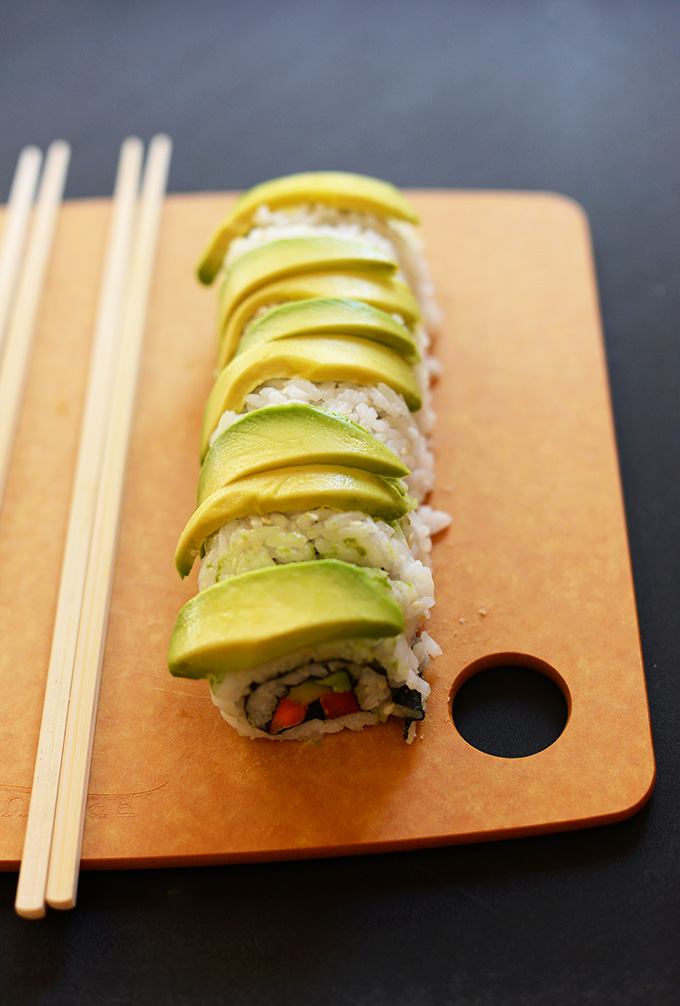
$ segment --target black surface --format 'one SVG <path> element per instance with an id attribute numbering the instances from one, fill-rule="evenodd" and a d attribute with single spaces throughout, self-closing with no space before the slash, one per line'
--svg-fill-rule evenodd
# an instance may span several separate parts
<path id="1" fill-rule="evenodd" d="M 680 454 L 678 441 L 680 96 L 680 7 L 673 2 L 450 2 L 431 0 L 362 3 L 46 2 L 10 1 L 0 6 L 0 197 L 4 201 L 20 147 L 62 137 L 74 145 L 67 196 L 110 195 L 118 147 L 124 135 L 169 131 L 175 143 L 170 185 L 172 191 L 240 188 L 295 169 L 335 167 L 377 174 L 406 187 L 549 189 L 564 192 L 584 204 L 593 231 L 658 768 L 656 792 L 643 812 L 619 825 L 539 838 L 376 857 L 254 866 L 82 875 L 77 910 L 30 923 L 13 916 L 16 876 L 0 875 L 0 987 L 10 1003 L 405 1004 L 672 1004 L 680 1002 L 680 910 L 678 584 Z"/>

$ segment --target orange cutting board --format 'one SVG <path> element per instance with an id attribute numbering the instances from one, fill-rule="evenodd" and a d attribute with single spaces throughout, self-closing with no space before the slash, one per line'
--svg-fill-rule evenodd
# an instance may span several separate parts
<path id="1" fill-rule="evenodd" d="M 432 503 L 450 512 L 453 522 L 433 548 L 437 604 L 429 629 L 444 650 L 427 675 L 433 687 L 427 717 L 412 745 L 403 743 L 399 724 L 327 736 L 318 745 L 241 739 L 220 717 L 203 682 L 175 680 L 167 673 L 166 652 L 176 613 L 196 589 L 196 572 L 182 583 L 173 567 L 174 545 L 195 501 L 200 420 L 215 366 L 216 291 L 197 284 L 193 268 L 214 225 L 234 196 L 227 194 L 169 196 L 164 209 L 132 438 L 94 750 L 83 849 L 84 866 L 115 867 L 224 862 L 367 852 L 514 836 L 615 821 L 635 812 L 650 795 L 655 771 L 588 226 L 580 208 L 550 193 L 414 192 L 444 319 L 436 348 L 444 371 L 435 391 L 438 486 Z M 61 211 L 0 525 L 3 573 L 0 583 L 0 743 L 0 865 L 15 869 L 20 859 L 38 735 L 81 412 L 110 205 L 104 200 L 67 203 Z M 512 662 L 541 668 L 561 684 L 570 705 L 568 724 L 556 743 L 531 757 L 505 759 L 482 753 L 465 742 L 452 723 L 451 696 L 475 667 Z"/>

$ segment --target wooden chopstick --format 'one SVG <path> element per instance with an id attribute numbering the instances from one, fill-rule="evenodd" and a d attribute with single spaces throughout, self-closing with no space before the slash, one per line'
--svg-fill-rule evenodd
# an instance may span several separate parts
<path id="1" fill-rule="evenodd" d="M 124 304 L 128 283 L 128 273 L 143 154 L 143 143 L 135 137 L 128 137 L 121 146 L 114 190 L 113 207 L 99 297 L 90 367 L 71 502 L 37 754 L 15 906 L 17 913 L 25 917 L 36 918 L 44 916 L 48 867 L 73 670 L 104 441 L 109 418 L 111 395 L 111 376 L 114 371 Z"/>
<path id="2" fill-rule="evenodd" d="M 0 354 L 4 343 L 5 335 L 20 271 L 32 205 L 34 200 L 42 158 L 42 151 L 34 146 L 28 146 L 21 151 L 14 174 L 7 205 L 7 216 L 0 253 Z"/>
<path id="3" fill-rule="evenodd" d="M 9 465 L 18 419 L 19 408 L 24 388 L 37 313 L 40 305 L 45 275 L 51 251 L 56 222 L 63 194 L 70 157 L 70 146 L 63 141 L 53 141 L 48 150 L 38 193 L 36 214 L 17 292 L 0 372 L 0 501 L 4 495 Z"/>
<path id="4" fill-rule="evenodd" d="M 121 334 L 120 354 L 114 379 L 111 416 L 105 444 L 92 539 L 87 569 L 80 628 L 78 638 L 47 885 L 47 903 L 55 908 L 66 909 L 75 906 L 93 739 L 119 528 L 127 456 L 135 403 L 138 374 L 159 227 L 171 152 L 171 141 L 163 134 L 151 140 L 143 181 L 139 224 L 133 257 L 130 284 Z"/>

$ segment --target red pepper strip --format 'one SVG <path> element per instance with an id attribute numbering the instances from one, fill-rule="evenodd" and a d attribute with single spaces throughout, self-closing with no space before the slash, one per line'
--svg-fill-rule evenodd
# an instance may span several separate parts
<path id="1" fill-rule="evenodd" d="M 269 726 L 269 732 L 274 735 L 282 730 L 296 726 L 304 721 L 306 714 L 306 706 L 296 702 L 288 697 L 284 697 L 279 701 L 273 717 Z"/>
<path id="2" fill-rule="evenodd" d="M 360 707 L 354 694 L 351 690 L 343 692 L 330 692 L 320 696 L 319 701 L 327 718 L 332 719 L 360 711 Z"/>

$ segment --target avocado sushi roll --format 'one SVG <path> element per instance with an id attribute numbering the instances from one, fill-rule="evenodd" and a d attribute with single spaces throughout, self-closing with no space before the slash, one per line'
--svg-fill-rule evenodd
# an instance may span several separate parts
<path id="1" fill-rule="evenodd" d="M 199 265 L 199 278 L 207 284 L 219 277 L 218 376 L 206 406 L 200 440 L 201 469 L 197 505 L 180 537 L 174 561 L 183 577 L 199 559 L 198 592 L 180 612 L 170 642 L 169 667 L 173 675 L 208 679 L 213 700 L 227 721 L 245 736 L 284 740 L 304 739 L 347 728 L 356 730 L 397 716 L 409 742 L 425 713 L 429 686 L 423 674 L 439 649 L 424 628 L 435 600 L 431 566 L 432 535 L 447 525 L 448 518 L 425 504 L 434 479 L 430 387 L 438 369 L 430 348 L 438 316 L 416 229 L 417 213 L 397 189 L 377 179 L 337 172 L 319 172 L 272 180 L 243 195 L 218 225 Z"/>

